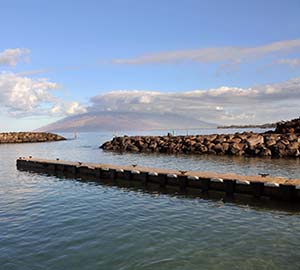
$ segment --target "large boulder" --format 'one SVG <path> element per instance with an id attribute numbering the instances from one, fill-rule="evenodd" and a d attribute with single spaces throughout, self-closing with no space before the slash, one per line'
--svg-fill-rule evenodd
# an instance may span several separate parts
<path id="1" fill-rule="evenodd" d="M 261 144 L 265 143 L 264 142 L 264 137 L 262 135 L 258 134 L 253 134 L 249 136 L 246 140 L 247 144 L 251 147 Z"/>

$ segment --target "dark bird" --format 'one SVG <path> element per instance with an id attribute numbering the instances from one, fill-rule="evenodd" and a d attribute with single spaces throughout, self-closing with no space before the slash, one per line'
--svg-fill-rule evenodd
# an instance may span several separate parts
<path id="1" fill-rule="evenodd" d="M 266 177 L 270 175 L 267 173 L 260 173 L 259 175 L 262 177 Z"/>

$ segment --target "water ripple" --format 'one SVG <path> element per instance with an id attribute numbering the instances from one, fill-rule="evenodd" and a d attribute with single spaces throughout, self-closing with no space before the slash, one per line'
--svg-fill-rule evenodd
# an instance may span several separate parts
<path id="1" fill-rule="evenodd" d="M 254 173 L 264 170 L 272 173 L 289 177 L 300 177 L 299 161 L 289 160 L 240 159 L 221 157 L 181 157 L 165 156 L 104 153 L 96 147 L 110 136 L 89 134 L 80 136 L 80 140 L 54 143 L 52 144 L 0 145 L 1 164 L 0 165 L 0 269 L 22 270 L 41 269 L 122 269 L 126 270 L 141 269 L 176 269 L 180 270 L 207 269 L 300 269 L 300 213 L 263 209 L 219 201 L 212 201 L 178 195 L 172 196 L 155 192 L 145 192 L 141 190 L 115 187 L 69 180 L 17 171 L 15 167 L 15 157 L 29 155 L 52 158 L 57 157 L 76 160 L 124 164 L 136 163 L 147 166 L 215 170 L 222 172 Z"/>

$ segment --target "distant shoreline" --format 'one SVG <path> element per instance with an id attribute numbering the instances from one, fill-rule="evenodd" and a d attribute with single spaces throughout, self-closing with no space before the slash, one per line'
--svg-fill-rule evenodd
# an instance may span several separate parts
<path id="1" fill-rule="evenodd" d="M 254 125 L 236 125 L 222 126 L 218 126 L 217 129 L 234 129 L 232 128 L 239 129 L 256 128 L 266 129 L 271 128 L 276 128 L 277 123 L 272 123 L 268 124 Z"/>

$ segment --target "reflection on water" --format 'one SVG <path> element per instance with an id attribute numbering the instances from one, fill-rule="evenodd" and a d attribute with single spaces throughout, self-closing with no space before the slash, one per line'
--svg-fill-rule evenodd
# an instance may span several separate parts
<path id="1" fill-rule="evenodd" d="M 79 140 L 42 144 L 0 145 L 0 269 L 106 269 L 179 269 L 300 269 L 300 253 L 298 249 L 300 241 L 300 212 L 282 209 L 227 202 L 220 198 L 205 198 L 153 190 L 144 190 L 140 187 L 101 185 L 95 183 L 65 180 L 60 178 L 17 171 L 15 167 L 15 159 L 19 156 L 31 156 L 117 164 L 130 164 L 135 163 L 145 166 L 225 172 L 234 172 L 246 174 L 256 174 L 262 171 L 275 175 L 300 178 L 299 160 L 285 160 L 207 156 L 183 156 L 132 154 L 120 154 L 104 152 L 98 148 L 101 143 L 111 138 L 112 134 L 92 133 L 79 135 Z"/>
<path id="2" fill-rule="evenodd" d="M 63 181 L 64 180 L 73 180 L 91 184 L 92 185 L 102 185 L 112 187 L 117 187 L 125 189 L 129 191 L 148 193 L 155 196 L 168 195 L 174 197 L 185 199 L 201 199 L 210 200 L 213 202 L 217 202 L 220 204 L 231 203 L 254 208 L 258 211 L 267 210 L 278 210 L 289 212 L 300 213 L 300 205 L 285 201 L 278 201 L 267 198 L 256 198 L 251 195 L 241 194 L 236 193 L 234 196 L 228 196 L 223 192 L 212 190 L 204 192 L 200 189 L 187 188 L 186 190 L 180 190 L 179 186 L 171 186 L 161 187 L 159 184 L 151 183 L 144 184 L 139 181 L 127 181 L 124 179 L 116 179 L 112 180 L 103 178 L 100 180 L 96 177 L 92 175 L 77 176 L 75 179 L 73 174 L 69 173 L 55 172 L 45 173 L 32 171 L 33 174 L 42 174 L 47 177 L 51 176 L 55 176 Z"/>

